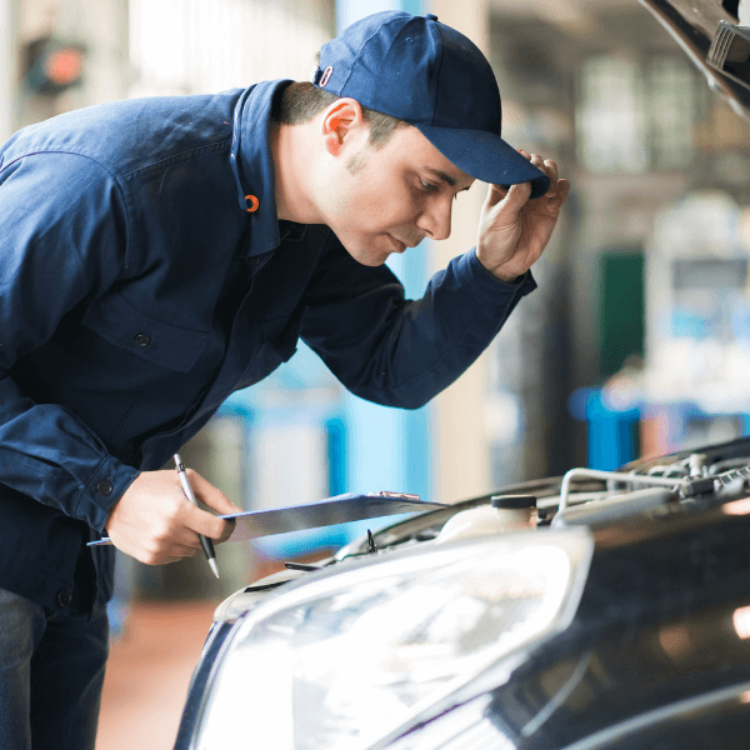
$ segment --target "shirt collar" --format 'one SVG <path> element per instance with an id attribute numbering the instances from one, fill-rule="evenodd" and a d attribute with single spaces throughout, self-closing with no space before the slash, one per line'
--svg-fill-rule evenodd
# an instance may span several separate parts
<path id="1" fill-rule="evenodd" d="M 238 190 L 239 210 L 245 211 L 257 205 L 256 209 L 248 214 L 252 230 L 252 239 L 246 255 L 258 255 L 275 249 L 280 243 L 280 233 L 275 198 L 275 172 L 269 138 L 269 131 L 273 99 L 281 87 L 291 82 L 280 80 L 260 83 L 244 91 L 235 105 L 233 139 L 230 160 Z M 245 196 L 254 196 L 254 200 Z"/>

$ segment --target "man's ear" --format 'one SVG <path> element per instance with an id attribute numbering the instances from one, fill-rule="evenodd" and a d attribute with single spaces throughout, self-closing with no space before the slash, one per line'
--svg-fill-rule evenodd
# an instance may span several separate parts
<path id="1" fill-rule="evenodd" d="M 320 132 L 323 137 L 326 150 L 333 156 L 338 156 L 345 142 L 354 139 L 364 131 L 368 129 L 363 117 L 361 105 L 356 100 L 349 98 L 342 98 L 335 101 L 324 110 Z"/>

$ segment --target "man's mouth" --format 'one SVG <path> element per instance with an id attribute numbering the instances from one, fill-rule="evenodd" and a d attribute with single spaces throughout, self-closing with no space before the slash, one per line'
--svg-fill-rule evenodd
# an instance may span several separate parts
<path id="1" fill-rule="evenodd" d="M 394 248 L 394 252 L 399 253 L 399 254 L 405 252 L 407 245 L 392 235 L 388 235 L 392 242 Z"/>
<path id="2" fill-rule="evenodd" d="M 424 238 L 422 236 L 416 237 L 409 237 L 403 240 L 389 234 L 389 236 L 397 248 L 395 252 L 402 253 L 408 248 L 415 248 L 421 243 Z"/>

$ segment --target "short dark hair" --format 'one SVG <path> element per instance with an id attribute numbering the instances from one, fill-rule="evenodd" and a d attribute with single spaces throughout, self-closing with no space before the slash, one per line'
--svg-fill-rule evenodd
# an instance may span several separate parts
<path id="1" fill-rule="evenodd" d="M 340 97 L 317 87 L 311 83 L 302 81 L 290 84 L 284 91 L 281 98 L 279 110 L 274 119 L 282 124 L 297 125 L 308 121 Z M 370 124 L 369 140 L 372 145 L 378 148 L 384 145 L 389 139 L 395 129 L 409 125 L 405 121 L 367 108 L 360 105 L 364 120 Z"/>

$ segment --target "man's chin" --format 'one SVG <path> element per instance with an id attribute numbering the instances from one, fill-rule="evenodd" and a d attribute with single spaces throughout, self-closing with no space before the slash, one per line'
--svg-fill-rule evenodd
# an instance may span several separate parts
<path id="1" fill-rule="evenodd" d="M 366 248 L 352 247 L 342 241 L 342 244 L 352 258 L 362 265 L 369 267 L 377 267 L 383 265 L 391 253 L 384 251 L 377 251 L 370 247 Z"/>
<path id="2" fill-rule="evenodd" d="M 359 257 L 353 254 L 354 259 L 358 261 L 362 265 L 369 267 L 377 267 L 381 266 L 385 263 L 389 256 L 385 256 L 380 259 L 377 259 L 369 257 Z"/>

